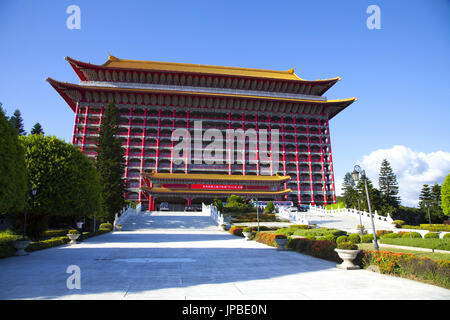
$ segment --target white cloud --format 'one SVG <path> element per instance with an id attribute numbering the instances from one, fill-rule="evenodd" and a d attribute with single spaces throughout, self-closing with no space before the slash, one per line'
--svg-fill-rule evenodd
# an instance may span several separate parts
<path id="1" fill-rule="evenodd" d="M 390 163 L 399 184 L 399 192 L 403 205 L 412 206 L 416 207 L 418 204 L 418 198 L 423 184 L 427 184 L 431 185 L 435 183 L 443 184 L 446 176 L 450 173 L 450 152 L 438 151 L 429 153 L 419 152 L 413 150 L 405 146 L 398 145 L 388 149 L 379 149 L 363 157 L 363 160 L 358 162 L 376 187 L 378 187 L 378 179 L 381 163 L 383 159 L 387 159 Z"/>

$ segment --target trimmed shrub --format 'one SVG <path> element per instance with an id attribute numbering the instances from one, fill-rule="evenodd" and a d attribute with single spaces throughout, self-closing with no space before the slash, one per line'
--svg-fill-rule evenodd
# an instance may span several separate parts
<path id="1" fill-rule="evenodd" d="M 403 233 L 402 238 L 422 238 L 421 234 L 417 232 L 408 232 L 404 234 Z"/>
<path id="2" fill-rule="evenodd" d="M 231 233 L 233 235 L 243 237 L 245 236 L 242 234 L 244 227 L 242 226 L 233 226 L 229 229 L 229 233 Z"/>
<path id="3" fill-rule="evenodd" d="M 426 239 L 431 238 L 437 239 L 439 238 L 439 234 L 438 233 L 430 232 L 424 235 L 425 240 Z"/>
<path id="4" fill-rule="evenodd" d="M 37 241 L 35 241 L 31 242 L 27 248 L 24 251 L 31 252 L 44 249 L 53 247 L 65 244 L 69 242 L 69 239 L 66 237 L 55 237 L 47 240 Z"/>
<path id="5" fill-rule="evenodd" d="M 68 233 L 68 230 L 66 229 L 59 229 L 57 230 L 46 230 L 44 233 L 44 237 L 48 238 L 64 236 Z"/>
<path id="6" fill-rule="evenodd" d="M 276 231 L 277 234 L 282 234 L 287 236 L 291 236 L 294 232 L 296 230 L 293 230 L 289 228 L 281 228 Z"/>
<path id="7" fill-rule="evenodd" d="M 376 233 L 377 237 L 382 237 L 386 234 L 393 233 L 393 231 L 389 230 L 377 230 Z"/>
<path id="8" fill-rule="evenodd" d="M 372 243 L 373 239 L 373 234 L 366 234 L 362 236 L 361 239 L 361 243 Z"/>
<path id="9" fill-rule="evenodd" d="M 292 250 L 319 258 L 325 259 L 334 262 L 341 263 L 342 261 L 334 250 L 336 248 L 336 244 L 330 241 L 314 240 L 303 238 L 292 238 L 288 240 L 286 247 Z"/>
<path id="10" fill-rule="evenodd" d="M 309 229 L 311 228 L 307 225 L 290 225 L 289 228 L 292 229 L 296 230 L 299 229 Z"/>
<path id="11" fill-rule="evenodd" d="M 394 224 L 401 226 L 405 224 L 405 221 L 401 220 L 394 220 L 393 223 Z"/>
<path id="12" fill-rule="evenodd" d="M 336 244 L 339 244 L 343 242 L 347 242 L 348 241 L 348 237 L 346 236 L 339 236 L 336 240 Z"/>
<path id="13" fill-rule="evenodd" d="M 348 237 L 348 241 L 353 243 L 356 244 L 361 242 L 361 237 L 357 234 L 350 234 Z"/>
<path id="14" fill-rule="evenodd" d="M 401 236 L 400 234 L 396 233 L 389 233 L 385 234 L 380 238 L 385 239 L 400 238 Z"/>
<path id="15" fill-rule="evenodd" d="M 254 238 L 254 240 L 258 242 L 263 243 L 270 246 L 276 247 L 276 245 L 275 238 L 278 236 L 283 237 L 285 235 L 274 234 L 276 233 L 261 232 L 257 232 Z"/>
<path id="16" fill-rule="evenodd" d="M 72 234 L 70 235 L 75 234 L 79 234 L 79 231 L 75 229 L 70 229 L 72 230 L 69 230 L 67 234 Z"/>
<path id="17" fill-rule="evenodd" d="M 275 234 L 275 237 L 273 238 L 278 239 L 287 239 L 287 236 L 282 234 Z"/>
<path id="18" fill-rule="evenodd" d="M 247 227 L 243 228 L 242 232 L 252 232 L 252 229 L 250 227 Z"/>
<path id="19" fill-rule="evenodd" d="M 99 230 L 107 230 L 111 231 L 113 229 L 113 225 L 110 223 L 102 223 L 101 225 L 100 223 Z"/>
<path id="20" fill-rule="evenodd" d="M 358 250 L 358 246 L 352 242 L 348 241 L 349 242 L 342 242 L 337 245 L 337 249 L 348 250 Z"/>
<path id="21" fill-rule="evenodd" d="M 443 235 L 443 239 L 450 239 L 450 233 L 445 234 Z"/>

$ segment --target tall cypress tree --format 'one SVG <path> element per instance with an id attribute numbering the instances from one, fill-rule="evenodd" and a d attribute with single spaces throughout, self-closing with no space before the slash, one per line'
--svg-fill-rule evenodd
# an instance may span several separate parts
<path id="1" fill-rule="evenodd" d="M 35 123 L 35 124 L 31 130 L 30 134 L 44 134 L 44 131 L 40 123 L 36 122 L 38 123 Z"/>
<path id="2" fill-rule="evenodd" d="M 390 207 L 398 208 L 400 204 L 400 197 L 398 196 L 399 188 L 396 176 L 393 171 L 391 167 L 389 162 L 384 158 L 381 165 L 379 177 L 379 185 L 380 191 L 382 195 L 383 205 Z"/>
<path id="3" fill-rule="evenodd" d="M 124 153 L 119 138 L 115 137 L 118 129 L 119 117 L 119 113 L 112 101 L 105 109 L 100 129 L 99 138 L 97 148 L 97 161 L 96 163 L 102 188 L 102 214 L 100 218 L 105 221 L 112 221 L 114 217 L 125 205 L 124 195 L 125 189 L 124 182 L 122 179 L 124 172 Z"/>
<path id="4" fill-rule="evenodd" d="M 20 110 L 18 109 L 16 109 L 13 114 L 13 115 L 9 120 L 12 125 L 12 126 L 18 130 L 19 135 L 26 135 L 26 131 L 24 129 L 23 121 Z"/>
<path id="5" fill-rule="evenodd" d="M 344 177 L 344 179 L 342 187 L 344 202 L 347 208 L 351 208 L 354 207 L 357 202 L 358 195 L 356 190 L 355 187 L 355 182 L 351 174 L 352 173 L 347 172 Z"/>

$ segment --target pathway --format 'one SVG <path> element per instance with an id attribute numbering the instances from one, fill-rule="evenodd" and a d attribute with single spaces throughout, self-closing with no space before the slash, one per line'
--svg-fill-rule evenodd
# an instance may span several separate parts
<path id="1" fill-rule="evenodd" d="M 334 263 L 293 252 L 281 252 L 271 247 L 231 235 L 212 225 L 209 217 L 199 213 L 140 213 L 131 217 L 124 225 L 124 231 L 106 234 L 88 239 L 77 245 L 68 245 L 34 252 L 24 257 L 12 257 L 0 260 L 0 299 L 209 299 L 235 300 L 240 299 L 377 299 L 450 299 L 450 290 L 410 280 L 387 276 L 365 270 L 344 271 L 336 268 Z M 79 266 L 81 273 L 81 289 L 68 289 L 66 283 L 70 274 L 65 272 L 70 264 Z"/>

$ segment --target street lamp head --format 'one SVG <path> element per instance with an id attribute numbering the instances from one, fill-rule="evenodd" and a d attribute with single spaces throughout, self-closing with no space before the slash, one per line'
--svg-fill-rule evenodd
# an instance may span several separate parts
<path id="1" fill-rule="evenodd" d="M 356 170 L 355 169 L 352 173 L 352 176 L 355 182 L 358 182 L 359 178 L 359 172 Z"/>
<path id="2" fill-rule="evenodd" d="M 37 193 L 37 188 L 33 188 L 32 190 L 32 194 L 34 197 Z"/>

